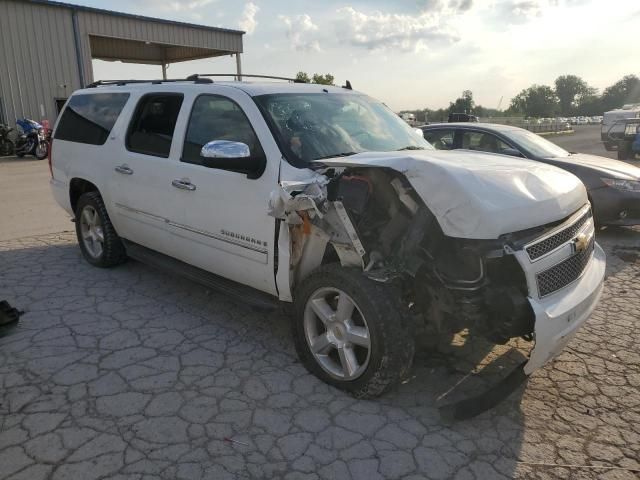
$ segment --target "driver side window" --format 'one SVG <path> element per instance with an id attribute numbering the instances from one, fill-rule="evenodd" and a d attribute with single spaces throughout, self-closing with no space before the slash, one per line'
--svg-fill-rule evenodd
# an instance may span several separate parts
<path id="1" fill-rule="evenodd" d="M 201 95 L 195 100 L 192 110 L 187 129 L 181 161 L 209 167 L 207 160 L 201 156 L 202 147 L 207 143 L 218 140 L 223 140 L 243 143 L 248 146 L 252 158 L 264 158 L 264 152 L 250 122 L 238 104 L 228 98 L 216 95 Z M 224 169 L 233 171 L 233 160 L 229 158 L 229 164 Z M 245 170 L 244 166 L 238 170 Z"/>

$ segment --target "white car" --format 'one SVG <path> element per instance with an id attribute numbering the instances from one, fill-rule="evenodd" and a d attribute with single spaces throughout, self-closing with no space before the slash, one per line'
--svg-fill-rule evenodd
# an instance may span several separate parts
<path id="1" fill-rule="evenodd" d="M 499 344 L 518 336 L 536 342 L 524 370 L 527 375 L 558 354 L 595 308 L 603 286 L 605 255 L 594 239 L 594 225 L 585 188 L 572 174 L 548 165 L 505 156 L 463 151 L 439 152 L 382 103 L 349 88 L 293 83 L 215 82 L 195 76 L 181 82 L 99 82 L 72 95 L 57 122 L 52 140 L 51 187 L 57 202 L 75 219 L 78 242 L 86 260 L 97 267 L 113 267 L 131 257 L 160 266 L 217 289 L 246 303 L 266 307 L 293 301 L 292 326 L 295 346 L 305 367 L 323 380 L 362 398 L 379 395 L 406 375 L 411 365 L 416 335 L 446 336 L 466 328 Z"/>

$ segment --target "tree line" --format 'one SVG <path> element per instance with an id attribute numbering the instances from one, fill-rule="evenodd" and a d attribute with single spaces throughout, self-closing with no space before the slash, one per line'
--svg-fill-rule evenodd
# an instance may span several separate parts
<path id="1" fill-rule="evenodd" d="M 471 90 L 464 90 L 461 96 L 449 103 L 449 107 L 434 110 L 427 108 L 416 110 L 405 110 L 416 115 L 417 121 L 446 121 L 450 113 L 467 113 L 482 117 L 511 116 L 539 117 L 570 116 L 586 116 L 601 115 L 603 112 L 617 108 L 629 103 L 640 103 L 640 78 L 635 75 L 627 75 L 607 88 L 600 94 L 596 88 L 592 87 L 581 77 L 574 75 L 563 75 L 556 78 L 553 86 L 535 84 L 523 90 L 511 99 L 509 106 L 504 110 L 488 108 L 475 104 Z"/>

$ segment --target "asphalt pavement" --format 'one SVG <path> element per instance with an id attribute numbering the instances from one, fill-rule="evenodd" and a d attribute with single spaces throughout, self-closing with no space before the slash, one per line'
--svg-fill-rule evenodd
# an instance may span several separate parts
<path id="1" fill-rule="evenodd" d="M 97 269 L 83 261 L 73 233 L 67 218 L 49 195 L 47 162 L 0 160 L 0 229 L 0 297 L 25 312 L 17 327 L 0 329 L 0 479 L 22 480 L 161 479 L 411 479 L 594 479 L 616 480 L 637 479 L 640 467 L 640 231 L 624 228 L 599 231 L 598 239 L 608 253 L 608 275 L 603 296 L 592 317 L 556 361 L 534 373 L 528 382 L 491 410 L 471 420 L 453 423 L 441 417 L 438 406 L 490 389 L 525 357 L 531 345 L 522 340 L 496 347 L 458 335 L 451 345 L 418 353 L 409 380 L 377 400 L 361 401 L 330 387 L 306 372 L 297 360 L 289 334 L 289 316 L 282 311 L 263 313 L 201 286 L 132 261 L 114 269 Z M 27 194 L 34 202 L 19 199 Z"/>
<path id="2" fill-rule="evenodd" d="M 38 160 L 31 156 L 22 158 L 10 157 L 0 157 L 0 241 L 35 235 L 72 230 L 74 226 L 70 219 L 54 201 L 49 188 L 49 181 L 50 175 L 47 160 Z"/>

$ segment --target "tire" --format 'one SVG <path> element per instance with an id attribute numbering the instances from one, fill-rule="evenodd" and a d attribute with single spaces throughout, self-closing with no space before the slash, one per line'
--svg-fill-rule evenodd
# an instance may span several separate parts
<path id="1" fill-rule="evenodd" d="M 618 154 L 617 156 L 619 160 L 627 160 L 632 157 L 631 147 L 631 143 L 629 142 L 621 142 L 619 145 L 618 150 Z"/>
<path id="2" fill-rule="evenodd" d="M 16 157 L 21 158 L 23 158 L 25 155 L 25 153 L 19 152 L 21 153 L 16 153 Z"/>
<path id="3" fill-rule="evenodd" d="M 337 263 L 320 268 L 303 280 L 295 292 L 292 328 L 295 347 L 301 361 L 308 371 L 330 385 L 349 392 L 357 398 L 371 398 L 379 396 L 407 375 L 412 363 L 415 347 L 413 339 L 410 334 L 408 310 L 402 302 L 399 290 L 391 286 L 374 282 L 364 276 L 360 270 L 345 268 Z M 347 313 L 352 308 L 345 321 L 330 315 L 337 314 L 340 309 Z M 315 343 L 317 352 L 313 352 L 311 345 Z"/>
<path id="4" fill-rule="evenodd" d="M 36 146 L 35 150 L 34 155 L 38 160 L 42 160 L 48 157 L 48 147 L 49 149 L 48 143 L 43 141 L 44 142 L 39 142 Z"/>
<path id="5" fill-rule="evenodd" d="M 14 149 L 13 142 L 9 140 L 4 140 L 0 142 L 0 156 L 9 156 L 13 154 L 14 153 Z"/>
<path id="6" fill-rule="evenodd" d="M 107 268 L 116 266 L 126 261 L 126 252 L 123 244 L 111 222 L 102 198 L 98 192 L 89 192 L 84 194 L 79 198 L 76 209 L 75 220 L 77 238 L 84 258 L 91 264 L 98 267 Z"/>
<path id="7" fill-rule="evenodd" d="M 616 150 L 615 145 L 609 142 L 604 142 L 604 147 L 606 151 L 614 151 Z"/>

